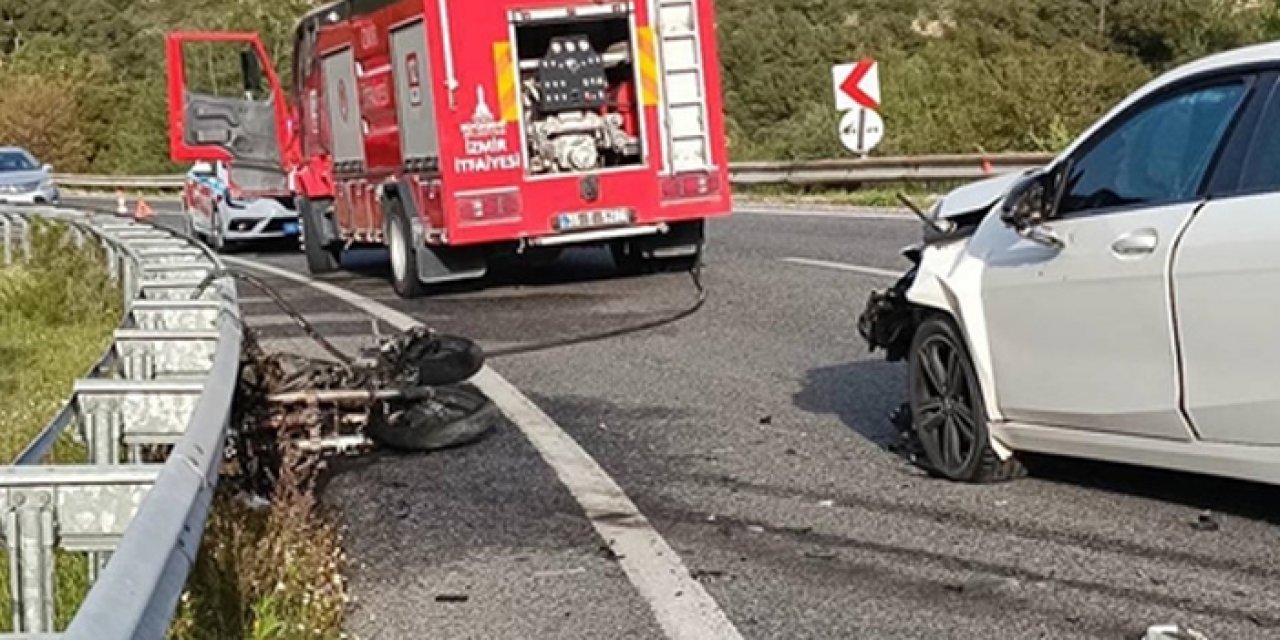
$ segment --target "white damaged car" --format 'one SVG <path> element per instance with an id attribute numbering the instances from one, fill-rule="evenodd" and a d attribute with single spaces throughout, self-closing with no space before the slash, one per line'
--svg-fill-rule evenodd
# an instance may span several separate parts
<path id="1" fill-rule="evenodd" d="M 924 243 L 905 252 L 917 265 L 894 288 L 873 295 L 859 324 L 862 335 L 891 359 L 908 361 L 908 409 L 899 423 L 914 436 L 930 469 L 953 480 L 980 482 L 1004 479 L 1019 474 L 1018 451 L 1050 453 L 1280 483 L 1280 381 L 1271 365 L 1280 363 L 1280 124 L 1280 44 L 1268 44 L 1214 56 L 1170 72 L 1130 96 L 1041 171 L 992 179 L 954 191 L 928 212 Z"/>

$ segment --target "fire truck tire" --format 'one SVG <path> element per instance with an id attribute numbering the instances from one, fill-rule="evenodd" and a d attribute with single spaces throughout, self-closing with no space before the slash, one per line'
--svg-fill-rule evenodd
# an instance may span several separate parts
<path id="1" fill-rule="evenodd" d="M 436 387 L 433 397 L 411 405 L 388 416 L 374 415 L 369 422 L 365 433 L 379 446 L 405 452 L 425 452 L 461 446 L 478 440 L 494 429 L 502 420 L 500 413 L 490 400 L 475 388 L 468 385 Z"/>
<path id="2" fill-rule="evenodd" d="M 325 274 L 337 271 L 341 265 L 341 250 L 326 243 L 326 238 L 321 229 L 326 222 L 323 218 L 323 207 L 301 196 L 297 201 L 297 205 L 302 224 L 304 250 L 309 273 L 313 275 Z"/>
<path id="3" fill-rule="evenodd" d="M 418 274 L 418 265 L 417 252 L 413 238 L 413 232 L 408 219 L 398 201 L 393 200 L 388 208 L 389 212 L 387 242 L 390 254 L 393 287 L 398 295 L 406 299 L 419 297 L 424 294 L 425 287 Z"/>

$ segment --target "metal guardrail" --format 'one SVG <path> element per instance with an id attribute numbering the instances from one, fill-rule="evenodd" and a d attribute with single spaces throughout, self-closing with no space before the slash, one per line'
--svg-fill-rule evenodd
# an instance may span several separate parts
<path id="1" fill-rule="evenodd" d="M 53 178 L 56 184 L 63 188 L 114 191 L 118 189 L 129 190 L 145 189 L 150 190 L 180 190 L 184 185 L 184 175 L 126 176 L 99 175 L 81 174 L 54 174 Z"/>
<path id="2" fill-rule="evenodd" d="M 1031 169 L 1046 165 L 1055 157 L 1051 154 L 1033 153 L 976 154 L 915 156 L 782 162 L 739 162 L 730 165 L 731 181 L 737 185 L 782 185 L 853 186 L 905 182 L 929 183 L 978 180 L 994 174 Z M 61 187 L 94 190 L 140 189 L 177 190 L 183 188 L 183 175 L 155 176 L 113 176 L 58 174 L 54 179 Z"/>
<path id="3" fill-rule="evenodd" d="M 1042 167 L 1052 161 L 1054 155 L 1021 153 L 989 155 L 950 155 L 829 160 L 790 162 L 745 162 L 732 164 L 730 170 L 732 182 L 736 185 L 762 185 L 837 186 L 852 187 L 877 184 L 905 182 L 933 183 L 974 181 L 1000 174 Z"/>
<path id="4" fill-rule="evenodd" d="M 0 267 L 30 256 L 33 219 L 52 219 L 65 225 L 78 245 L 99 242 L 125 300 L 125 318 L 108 352 L 74 388 L 73 395 L 60 413 L 9 466 L 0 467 L 0 529 L 8 553 L 14 634 L 0 637 L 93 640 L 164 639 L 195 558 L 218 477 L 239 363 L 241 331 L 235 284 L 214 254 L 164 230 L 129 220 L 59 209 L 0 209 Z M 64 634 L 54 633 L 55 549 L 86 554 L 93 587 Z M 52 464 L 47 461 L 57 440 L 70 437 L 86 444 L 87 464 Z M 198 280 L 214 274 L 206 291 L 196 297 Z"/>

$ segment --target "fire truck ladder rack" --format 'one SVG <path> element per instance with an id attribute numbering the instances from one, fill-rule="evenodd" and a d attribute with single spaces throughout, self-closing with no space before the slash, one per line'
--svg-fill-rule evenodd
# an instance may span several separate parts
<path id="1" fill-rule="evenodd" d="M 659 0 L 658 28 L 660 44 L 665 112 L 671 146 L 667 168 L 677 173 L 705 169 L 711 164 L 707 106 L 705 92 L 701 32 L 695 0 Z"/>

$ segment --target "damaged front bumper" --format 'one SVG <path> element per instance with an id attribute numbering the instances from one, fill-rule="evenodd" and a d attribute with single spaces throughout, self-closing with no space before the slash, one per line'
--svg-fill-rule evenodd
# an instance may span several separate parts
<path id="1" fill-rule="evenodd" d="M 858 331 L 873 352 L 883 349 L 889 362 L 903 361 L 908 357 L 915 330 L 919 322 L 919 310 L 907 300 L 907 293 L 914 283 L 919 271 L 919 251 L 913 248 L 905 252 L 917 264 L 894 285 L 886 290 L 872 291 L 858 320 Z"/>

